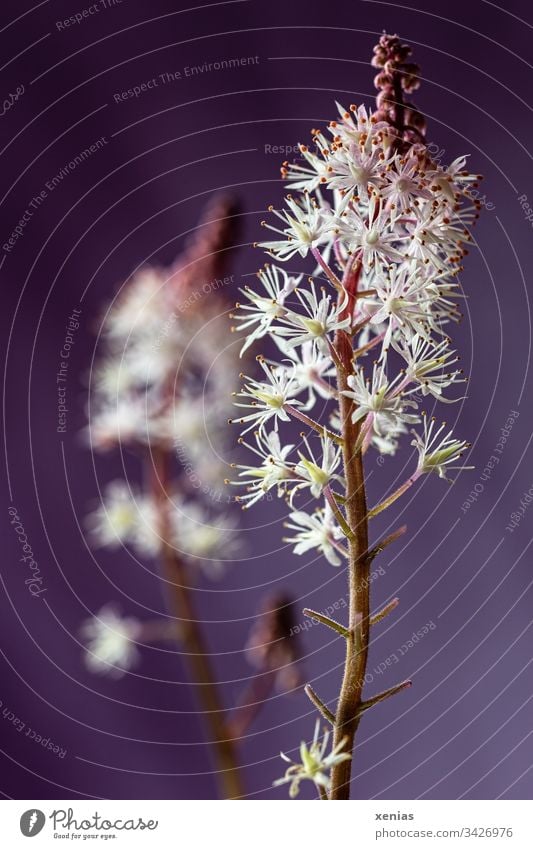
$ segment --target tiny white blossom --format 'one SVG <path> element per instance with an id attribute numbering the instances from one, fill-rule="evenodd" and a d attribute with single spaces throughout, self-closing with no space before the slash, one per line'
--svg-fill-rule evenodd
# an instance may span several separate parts
<path id="1" fill-rule="evenodd" d="M 343 537 L 343 533 L 335 521 L 328 503 L 325 507 L 310 514 L 303 511 L 294 511 L 289 516 L 289 520 L 284 526 L 296 532 L 293 537 L 285 537 L 284 541 L 294 545 L 294 554 L 301 555 L 314 548 L 323 554 L 331 565 L 338 566 L 342 563 L 339 555 L 340 545 L 337 541 Z"/>
<path id="2" fill-rule="evenodd" d="M 241 356 L 255 341 L 268 333 L 274 321 L 280 318 L 286 314 L 285 301 L 301 280 L 302 275 L 295 277 L 289 275 L 282 269 L 268 264 L 257 275 L 267 295 L 256 293 L 248 286 L 240 290 L 250 303 L 244 304 L 237 303 L 236 307 L 241 310 L 242 314 L 232 313 L 231 318 L 241 323 L 235 329 L 242 331 L 247 331 L 247 337 L 241 349 Z"/>
<path id="3" fill-rule="evenodd" d="M 427 181 L 420 178 L 419 171 L 420 165 L 416 157 L 412 156 L 407 158 L 396 155 L 385 173 L 386 184 L 381 189 L 381 196 L 386 199 L 388 206 L 394 211 L 393 218 L 409 210 L 415 199 L 420 198 L 431 201 L 432 195 L 427 186 Z"/>
<path id="4" fill-rule="evenodd" d="M 470 241 L 470 235 L 458 218 L 448 211 L 442 211 L 433 207 L 429 208 L 425 207 L 414 207 L 411 213 L 414 217 L 409 226 L 409 240 L 407 244 L 407 252 L 409 256 L 416 259 L 420 263 L 432 266 L 438 271 L 448 274 L 453 266 L 457 267 L 465 252 L 464 243 Z"/>
<path id="5" fill-rule="evenodd" d="M 236 519 L 228 515 L 214 515 L 199 502 L 190 500 L 185 502 L 179 498 L 174 500 L 170 514 L 173 534 L 173 543 L 177 551 L 194 565 L 199 567 L 210 577 L 220 577 L 224 571 L 224 565 L 240 549 L 236 534 Z"/>
<path id="6" fill-rule="evenodd" d="M 250 377 L 240 393 L 235 393 L 236 397 L 246 399 L 245 402 L 234 402 L 237 407 L 253 409 L 253 412 L 234 420 L 230 420 L 230 423 L 250 424 L 242 433 L 246 433 L 257 425 L 261 431 L 267 423 L 273 419 L 276 431 L 278 426 L 278 420 L 289 421 L 289 416 L 285 409 L 285 405 L 300 406 L 300 401 L 290 396 L 297 391 L 297 386 L 292 376 L 287 371 L 271 369 L 263 360 L 259 361 L 267 378 L 267 382 L 258 382 Z"/>
<path id="7" fill-rule="evenodd" d="M 290 764 L 283 778 L 276 780 L 274 786 L 290 784 L 289 793 L 291 798 L 298 796 L 300 783 L 304 780 L 310 780 L 318 787 L 329 790 L 331 781 L 330 772 L 333 767 L 351 758 L 350 754 L 342 751 L 346 744 L 346 739 L 341 740 L 326 756 L 330 736 L 329 731 L 325 730 L 322 742 L 319 743 L 320 723 L 317 719 L 312 744 L 308 747 L 304 741 L 300 746 L 300 763 L 295 763 L 282 752 L 280 754 L 283 760 Z"/>
<path id="8" fill-rule="evenodd" d="M 158 531 L 157 511 L 151 499 L 132 490 L 125 480 L 118 480 L 111 483 L 106 487 L 103 501 L 95 510 L 87 516 L 87 525 L 96 545 L 104 547 L 116 548 L 121 545 L 130 544 L 140 553 L 154 556 L 160 549 L 161 541 Z"/>
<path id="9" fill-rule="evenodd" d="M 350 390 L 345 390 L 343 394 L 354 400 L 356 405 L 352 417 L 353 423 L 365 418 L 368 430 L 372 429 L 380 437 L 387 431 L 396 430 L 406 423 L 415 423 L 419 420 L 418 416 L 407 412 L 409 408 L 416 409 L 418 405 L 414 401 L 404 398 L 401 393 L 395 392 L 394 385 L 399 379 L 399 375 L 390 384 L 383 365 L 374 364 L 372 380 L 368 379 L 360 368 L 354 375 L 350 375 L 347 379 Z"/>
<path id="10" fill-rule="evenodd" d="M 324 399 L 328 399 L 335 395 L 336 389 L 329 383 L 328 378 L 334 378 L 336 374 L 336 369 L 329 354 L 325 355 L 312 341 L 306 341 L 299 347 L 287 347 L 279 337 L 275 337 L 280 348 L 290 358 L 290 362 L 286 364 L 282 362 L 278 367 L 290 370 L 299 392 L 307 390 L 308 394 L 307 400 L 301 409 L 307 411 L 315 405 L 317 395 Z"/>
<path id="11" fill-rule="evenodd" d="M 406 252 L 398 249 L 403 246 L 398 241 L 406 238 L 392 224 L 389 211 L 382 205 L 378 195 L 373 193 L 367 206 L 360 210 L 349 207 L 336 221 L 336 233 L 346 245 L 350 251 L 361 257 L 366 268 L 371 268 L 378 262 L 401 262 L 404 258 Z"/>
<path id="12" fill-rule="evenodd" d="M 100 393 L 107 399 L 111 400 L 116 399 L 128 391 L 135 383 L 135 376 L 132 372 L 129 362 L 125 357 L 109 356 L 96 366 L 91 375 L 91 387 L 96 393 Z"/>
<path id="13" fill-rule="evenodd" d="M 304 434 L 303 439 L 309 456 L 305 456 L 302 452 L 298 452 L 300 459 L 295 468 L 295 472 L 301 480 L 294 487 L 291 497 L 291 502 L 294 494 L 302 489 L 309 488 L 312 495 L 316 498 L 320 497 L 325 486 L 334 480 L 344 483 L 343 479 L 336 471 L 341 462 L 342 450 L 340 446 L 335 447 L 325 428 L 320 438 L 321 442 L 322 456 L 321 462 L 316 458 L 307 438 Z"/>
<path id="14" fill-rule="evenodd" d="M 289 195 L 286 200 L 289 211 L 285 210 L 278 211 L 272 207 L 268 208 L 286 225 L 282 230 L 263 221 L 263 225 L 269 229 L 282 235 L 284 240 L 262 242 L 261 246 L 274 255 L 281 261 L 286 261 L 296 254 L 305 257 L 310 249 L 316 246 L 324 239 L 326 231 L 326 224 L 324 220 L 324 212 L 309 195 L 305 194 L 299 203 Z"/>
<path id="15" fill-rule="evenodd" d="M 328 164 L 328 176 L 327 180 L 329 188 L 340 190 L 344 196 L 344 201 L 339 209 L 342 209 L 354 194 L 366 200 L 369 188 L 377 188 L 382 184 L 386 165 L 385 158 L 382 150 L 374 148 L 367 152 L 355 143 L 350 143 L 348 150 L 341 149 L 335 152 L 331 157 Z"/>
<path id="16" fill-rule="evenodd" d="M 91 410 L 90 422 L 87 431 L 87 438 L 96 449 L 107 449 L 117 444 L 128 444 L 134 442 L 146 442 L 150 427 L 150 422 L 145 405 L 137 398 L 130 398 L 118 397 L 113 400 L 109 399 L 105 404 L 98 403 L 96 411 Z"/>
<path id="17" fill-rule="evenodd" d="M 321 156 L 313 152 L 304 144 L 299 144 L 299 150 L 307 165 L 296 163 L 284 163 L 281 170 L 282 177 L 291 188 L 306 192 L 313 192 L 323 183 L 327 181 L 328 169 L 329 143 L 321 132 L 314 134 L 314 141 Z"/>
<path id="18" fill-rule="evenodd" d="M 323 354 L 327 355 L 329 351 L 328 342 L 329 337 L 338 330 L 350 328 L 350 317 L 341 318 L 346 305 L 347 297 L 339 304 L 332 302 L 332 298 L 322 287 L 319 299 L 313 281 L 308 289 L 297 289 L 296 294 L 306 314 L 299 314 L 290 309 L 282 319 L 282 325 L 274 330 L 275 334 L 286 338 L 287 349 L 304 344 L 308 341 L 315 342 Z"/>
<path id="19" fill-rule="evenodd" d="M 413 430 L 414 439 L 411 444 L 418 449 L 419 457 L 417 471 L 418 475 L 434 472 L 441 478 L 448 480 L 447 471 L 458 471 L 475 468 L 472 466 L 455 465 L 469 446 L 468 442 L 456 440 L 450 430 L 446 436 L 440 436 L 446 426 L 444 422 L 435 430 L 435 418 L 431 419 L 428 427 L 427 417 L 423 416 L 424 430 L 423 436 Z"/>
<path id="20" fill-rule="evenodd" d="M 460 399 L 445 399 L 442 394 L 443 390 L 456 383 L 465 382 L 462 369 L 452 369 L 448 371 L 444 371 L 458 361 L 455 351 L 449 348 L 450 339 L 445 338 L 435 344 L 433 340 L 428 340 L 415 333 L 409 345 L 404 346 L 400 351 L 406 361 L 405 376 L 407 380 L 415 382 L 414 388 L 406 393 L 419 391 L 425 396 L 430 395 L 443 402 L 450 403 Z"/>
<path id="21" fill-rule="evenodd" d="M 237 496 L 236 500 L 243 504 L 243 509 L 248 509 L 258 501 L 273 488 L 277 488 L 278 497 L 282 496 L 286 491 L 288 483 L 294 478 L 294 463 L 290 463 L 287 458 L 295 446 L 291 444 L 281 446 L 279 434 L 274 431 L 267 435 L 259 430 L 255 435 L 257 447 L 248 444 L 241 439 L 240 442 L 259 457 L 262 463 L 258 466 L 243 464 L 232 464 L 232 468 L 239 469 L 239 481 L 225 481 L 231 485 L 245 487 L 246 494 Z"/>
<path id="22" fill-rule="evenodd" d="M 382 421 L 380 425 L 381 431 L 379 435 L 373 430 L 371 434 L 371 444 L 381 455 L 394 456 L 398 448 L 399 443 L 399 439 L 403 434 L 407 433 L 407 429 L 403 423 L 397 423 L 393 426 L 389 427 L 386 421 Z"/>
<path id="23" fill-rule="evenodd" d="M 457 202 L 461 194 L 465 194 L 472 184 L 476 184 L 480 177 L 478 174 L 471 174 L 465 170 L 466 162 L 467 157 L 463 155 L 457 158 L 446 168 L 439 165 L 436 169 L 429 172 L 427 177 L 433 191 L 441 194 L 446 203 L 453 205 Z"/>
<path id="24" fill-rule="evenodd" d="M 85 664 L 91 672 L 110 675 L 114 677 L 120 677 L 138 661 L 139 653 L 135 643 L 139 639 L 142 627 L 139 621 L 131 617 L 121 617 L 112 605 L 106 605 L 94 616 L 84 622 L 81 629 L 81 634 L 87 644 L 87 650 L 85 656 Z"/>
<path id="25" fill-rule="evenodd" d="M 416 334 L 428 338 L 430 331 L 434 326 L 431 314 L 431 306 L 434 300 L 433 294 L 428 291 L 429 280 L 416 265 L 391 265 L 376 277 L 375 286 L 380 307 L 371 315 L 370 324 L 386 324 L 386 331 L 383 342 L 384 350 L 388 347 L 397 332 L 408 341 Z"/>
<path id="26" fill-rule="evenodd" d="M 154 328 L 151 334 L 146 333 L 138 334 L 128 341 L 125 354 L 132 377 L 141 390 L 153 385 L 159 385 L 163 383 L 170 372 L 177 367 L 182 360 L 185 347 L 188 341 L 187 334 L 180 332 L 180 324 L 176 322 L 171 333 L 165 332 L 163 323 L 158 329 Z"/>
<path id="27" fill-rule="evenodd" d="M 334 138 L 334 144 L 341 144 L 348 146 L 355 143 L 363 150 L 368 153 L 375 147 L 383 143 L 387 136 L 391 136 L 391 126 L 386 122 L 377 120 L 373 115 L 369 113 L 364 105 L 350 107 L 350 112 L 341 105 L 337 101 L 336 105 L 341 119 L 330 122 L 329 129 Z"/>

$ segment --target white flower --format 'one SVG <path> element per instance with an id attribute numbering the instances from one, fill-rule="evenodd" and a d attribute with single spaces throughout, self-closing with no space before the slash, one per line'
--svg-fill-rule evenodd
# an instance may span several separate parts
<path id="1" fill-rule="evenodd" d="M 109 356 L 98 365 L 91 374 L 91 383 L 96 393 L 100 393 L 107 399 L 111 400 L 123 395 L 135 384 L 135 375 L 133 374 L 128 361 L 125 357 L 115 356 Z"/>
<path id="2" fill-rule="evenodd" d="M 332 767 L 351 758 L 350 754 L 342 751 L 346 744 L 346 739 L 341 740 L 339 744 L 331 750 L 330 754 L 326 755 L 330 736 L 329 731 L 325 730 L 322 742 L 319 742 L 320 726 L 320 721 L 317 719 L 313 740 L 309 748 L 304 741 L 300 746 L 300 763 L 295 763 L 283 753 L 279 753 L 283 760 L 290 764 L 284 777 L 274 782 L 274 786 L 280 786 L 284 784 L 290 784 L 289 794 L 292 799 L 299 794 L 299 786 L 302 780 L 312 780 L 316 786 L 329 790 L 330 784 L 330 771 Z"/>
<path id="3" fill-rule="evenodd" d="M 405 238 L 402 232 L 394 228 L 391 219 L 390 213 L 381 202 L 377 193 L 373 193 L 367 207 L 357 210 L 350 207 L 336 221 L 336 227 L 335 231 L 348 249 L 361 257 L 365 267 L 370 268 L 374 266 L 376 262 L 401 262 L 404 258 L 405 252 L 400 251 L 401 243 Z"/>
<path id="4" fill-rule="evenodd" d="M 236 520 L 228 515 L 215 516 L 197 501 L 183 501 L 178 498 L 172 504 L 171 516 L 173 537 L 172 542 L 179 553 L 204 570 L 209 577 L 221 577 L 224 565 L 239 548 L 236 532 Z"/>
<path id="5" fill-rule="evenodd" d="M 439 166 L 433 171 L 428 172 L 427 176 L 433 191 L 441 194 L 446 203 L 453 205 L 456 203 L 460 195 L 466 193 L 472 184 L 476 184 L 481 179 L 480 175 L 472 174 L 465 170 L 466 160 L 466 156 L 461 156 L 457 158 L 446 168 Z"/>
<path id="6" fill-rule="evenodd" d="M 369 321 L 373 324 L 385 323 L 387 328 L 383 342 L 384 349 L 388 347 L 397 329 L 408 342 L 416 333 L 427 338 L 434 325 L 431 314 L 431 306 L 434 301 L 434 294 L 428 290 L 432 278 L 427 278 L 416 265 L 394 265 L 382 269 L 382 274 L 377 274 L 374 283 L 380 306 Z"/>
<path id="7" fill-rule="evenodd" d="M 386 185 L 381 188 L 380 194 L 387 202 L 393 213 L 394 220 L 400 214 L 409 210 L 415 198 L 422 198 L 426 200 L 431 200 L 432 196 L 427 187 L 427 182 L 419 172 L 420 166 L 418 159 L 413 156 L 406 158 L 395 156 L 385 175 Z"/>
<path id="8" fill-rule="evenodd" d="M 106 605 L 96 615 L 85 621 L 81 629 L 81 634 L 87 642 L 87 651 L 85 655 L 85 662 L 88 668 L 92 672 L 119 677 L 123 675 L 125 671 L 133 667 L 138 660 L 139 654 L 135 641 L 139 639 L 142 627 L 140 622 L 133 618 L 120 616 L 112 605 Z"/>
<path id="9" fill-rule="evenodd" d="M 92 446 L 98 449 L 107 449 L 116 444 L 128 444 L 132 442 L 146 442 L 150 427 L 150 423 L 147 417 L 146 406 L 135 397 L 128 398 L 118 398 L 98 408 L 96 413 L 91 412 L 91 416 L 87 434 Z"/>
<path id="10" fill-rule="evenodd" d="M 331 295 L 326 293 L 325 289 L 321 289 L 322 294 L 319 300 L 313 281 L 309 289 L 296 289 L 296 295 L 305 311 L 303 316 L 289 309 L 282 319 L 282 324 L 286 326 L 276 328 L 274 333 L 287 338 L 286 344 L 289 349 L 309 341 L 315 342 L 323 354 L 329 354 L 328 337 L 340 329 L 347 329 L 350 325 L 350 317 L 340 318 L 346 306 L 347 295 L 339 305 L 332 301 Z"/>
<path id="11" fill-rule="evenodd" d="M 172 404 L 166 405 L 154 419 L 151 425 L 151 434 L 158 440 L 168 445 L 173 444 L 176 452 L 181 460 L 199 451 L 205 451 L 208 440 L 208 425 L 207 421 L 211 408 L 210 397 L 198 397 L 193 394 L 185 393 L 180 397 L 175 398 Z"/>
<path id="12" fill-rule="evenodd" d="M 243 504 L 243 509 L 247 509 L 253 505 L 272 489 L 277 488 L 278 497 L 282 496 L 286 490 L 288 482 L 294 478 L 294 463 L 289 463 L 287 459 L 295 445 L 290 444 L 281 447 L 279 434 L 274 431 L 267 435 L 259 430 L 255 435 L 257 447 L 253 447 L 242 440 L 239 441 L 261 459 L 261 465 L 257 466 L 242 464 L 232 464 L 232 468 L 240 469 L 238 476 L 242 480 L 226 482 L 234 486 L 244 486 L 246 490 L 246 495 L 236 497 L 237 501 Z"/>
<path id="13" fill-rule="evenodd" d="M 362 419 L 367 419 L 365 426 L 368 430 L 372 429 L 379 436 L 402 427 L 404 423 L 415 423 L 419 420 L 418 416 L 406 412 L 407 408 L 417 409 L 416 402 L 406 399 L 399 393 L 394 391 L 394 386 L 400 375 L 390 384 L 383 365 L 374 364 L 372 381 L 365 377 L 361 368 L 355 374 L 346 378 L 351 390 L 346 390 L 342 393 L 355 401 L 356 406 L 352 416 L 352 421 L 356 422 Z"/>
<path id="14" fill-rule="evenodd" d="M 294 471 L 302 480 L 296 484 L 291 495 L 291 499 L 297 491 L 308 487 L 315 498 L 320 497 L 324 488 L 334 479 L 343 483 L 342 477 L 335 472 L 341 462 L 342 450 L 340 446 L 336 447 L 325 429 L 321 437 L 322 459 L 320 463 L 314 455 L 306 435 L 302 436 L 310 458 L 305 456 L 302 452 L 298 452 L 300 459 Z"/>
<path id="15" fill-rule="evenodd" d="M 334 138 L 334 144 L 341 144 L 348 145 L 355 143 L 367 153 L 375 147 L 383 143 L 392 134 L 390 125 L 386 122 L 376 120 L 372 115 L 368 113 L 364 105 L 350 107 L 350 112 L 341 105 L 336 103 L 341 120 L 330 121 L 329 129 Z"/>
<path id="16" fill-rule="evenodd" d="M 406 394 L 420 390 L 423 396 L 431 395 L 437 399 L 446 403 L 453 403 L 456 399 L 447 399 L 442 396 L 442 390 L 456 383 L 465 382 L 462 369 L 454 369 L 444 372 L 459 359 L 449 347 L 450 340 L 446 338 L 435 344 L 432 339 L 428 340 L 416 334 L 411 340 L 409 345 L 402 348 L 401 353 L 407 363 L 405 374 L 407 380 L 414 381 L 417 385 Z"/>
<path id="17" fill-rule="evenodd" d="M 187 342 L 185 334 L 180 331 L 180 323 L 175 323 L 171 332 L 164 332 L 164 330 L 153 328 L 152 334 L 139 334 L 129 341 L 125 350 L 129 371 L 140 389 L 156 384 L 160 384 L 165 381 L 169 374 L 178 371 L 183 365 L 184 350 Z"/>
<path id="18" fill-rule="evenodd" d="M 401 422 L 392 427 L 388 427 L 386 420 L 380 424 L 381 432 L 379 435 L 373 430 L 371 434 L 371 444 L 381 455 L 394 456 L 398 447 L 400 437 L 407 432 L 407 428 Z"/>
<path id="19" fill-rule="evenodd" d="M 327 181 L 329 188 L 340 190 L 344 196 L 343 208 L 354 193 L 366 201 L 369 187 L 376 188 L 383 183 L 385 171 L 387 164 L 382 150 L 374 148 L 367 152 L 355 143 L 350 143 L 348 150 L 342 149 L 335 152 L 329 159 Z"/>
<path id="20" fill-rule="evenodd" d="M 128 483 L 122 480 L 118 480 L 109 484 L 106 488 L 103 502 L 87 518 L 87 525 L 96 545 L 104 547 L 116 548 L 129 543 L 141 554 L 154 555 L 160 550 L 161 541 L 158 531 L 157 511 L 151 499 L 132 491 Z"/>
<path id="21" fill-rule="evenodd" d="M 329 355 L 324 355 L 316 345 L 311 341 L 304 342 L 299 349 L 287 347 L 283 340 L 278 337 L 274 337 L 280 348 L 292 361 L 288 364 L 281 363 L 277 367 L 289 369 L 297 386 L 299 392 L 308 390 L 307 402 L 302 406 L 301 410 L 310 410 L 314 406 L 317 395 L 324 399 L 328 399 L 335 395 L 336 390 L 326 379 L 336 375 L 336 370 Z"/>
<path id="22" fill-rule="evenodd" d="M 413 430 L 414 439 L 411 444 L 418 449 L 419 455 L 417 470 L 417 475 L 434 472 L 441 478 L 448 480 L 447 471 L 459 471 L 475 468 L 471 466 L 451 465 L 456 463 L 469 446 L 468 442 L 456 440 L 450 430 L 445 437 L 439 437 L 446 426 L 443 422 L 440 427 L 434 431 L 435 419 L 431 418 L 429 427 L 427 421 L 427 417 L 423 416 L 424 430 L 423 436 Z"/>
<path id="23" fill-rule="evenodd" d="M 322 133 L 314 133 L 314 141 L 322 155 L 320 156 L 314 153 L 304 144 L 299 145 L 300 152 L 309 167 L 296 163 L 283 163 L 281 171 L 282 178 L 287 181 L 291 188 L 310 193 L 315 191 L 321 183 L 327 182 L 329 147 L 328 142 Z"/>
<path id="24" fill-rule="evenodd" d="M 230 423 L 250 424 L 242 433 L 247 432 L 257 425 L 261 431 L 267 423 L 273 419 L 276 431 L 278 426 L 278 420 L 289 421 L 289 414 L 284 410 L 285 405 L 299 406 L 300 402 L 290 396 L 298 390 L 293 377 L 287 372 L 270 368 L 264 361 L 260 360 L 261 365 L 269 382 L 258 382 L 250 378 L 240 393 L 235 393 L 235 397 L 250 399 L 245 403 L 235 402 L 235 406 L 243 408 L 251 408 L 255 411 L 238 419 L 230 420 Z"/>
<path id="25" fill-rule="evenodd" d="M 234 329 L 241 331 L 249 331 L 240 353 L 241 356 L 255 341 L 268 333 L 273 322 L 286 314 L 284 304 L 286 299 L 294 290 L 300 281 L 302 276 L 296 277 L 289 276 L 284 270 L 275 266 L 268 265 L 258 272 L 258 277 L 266 292 L 266 296 L 258 294 L 248 287 L 240 291 L 251 302 L 247 304 L 236 304 L 237 308 L 243 311 L 243 315 L 231 314 L 231 318 L 242 323 Z"/>
<path id="26" fill-rule="evenodd" d="M 442 211 L 426 205 L 419 207 L 413 207 L 411 214 L 414 218 L 409 225 L 409 240 L 407 244 L 407 254 L 421 263 L 432 265 L 436 269 L 446 274 L 456 271 L 459 263 L 465 252 L 463 243 L 469 241 L 470 237 L 468 232 L 456 216 L 454 220 L 460 224 L 459 228 L 452 223 L 454 215 L 448 211 Z"/>
<path id="27" fill-rule="evenodd" d="M 286 200 L 289 210 L 276 211 L 273 207 L 268 208 L 286 225 L 283 230 L 263 222 L 264 226 L 284 236 L 283 240 L 260 243 L 261 246 L 274 255 L 281 261 L 286 261 L 296 254 L 305 257 L 310 249 L 316 246 L 324 239 L 325 231 L 324 211 L 317 206 L 316 201 L 307 194 L 302 197 L 300 204 L 289 195 Z"/>
<path id="28" fill-rule="evenodd" d="M 289 516 L 290 521 L 285 523 L 286 528 L 296 531 L 295 536 L 284 538 L 284 542 L 294 544 L 294 554 L 301 555 L 314 548 L 321 552 L 332 566 L 338 566 L 342 563 L 338 553 L 340 546 L 338 540 L 343 537 L 342 531 L 335 522 L 331 509 L 327 503 L 325 507 L 310 514 L 303 511 L 292 512 Z"/>

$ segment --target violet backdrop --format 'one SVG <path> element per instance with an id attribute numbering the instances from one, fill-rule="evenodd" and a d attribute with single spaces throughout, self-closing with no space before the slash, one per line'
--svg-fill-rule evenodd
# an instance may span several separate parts
<path id="1" fill-rule="evenodd" d="M 10 251 L 0 250 L 4 304 L 5 494 L 1 608 L 1 793 L 12 798 L 214 798 L 216 790 L 203 724 L 178 653 L 168 648 L 144 649 L 142 665 L 119 681 L 89 675 L 81 661 L 78 631 L 81 621 L 110 599 L 141 618 L 164 610 L 153 563 L 138 564 L 123 554 L 89 552 L 79 526 L 99 486 L 121 473 L 121 454 L 93 458 L 79 435 L 85 423 L 83 376 L 91 363 L 101 308 L 132 270 L 147 260 L 170 264 L 211 192 L 228 187 L 241 199 L 243 230 L 232 270 L 237 286 L 264 261 L 252 247 L 267 205 L 282 200 L 279 164 L 287 156 L 270 149 L 308 140 L 310 129 L 333 118 L 336 98 L 344 104 L 373 101 L 371 49 L 384 28 L 412 44 L 425 80 L 415 99 L 428 120 L 428 136 L 449 159 L 470 152 L 470 169 L 486 175 L 480 189 L 484 207 L 462 278 L 466 294 L 465 319 L 453 335 L 471 378 L 465 403 L 444 410 L 461 438 L 471 439 L 474 471 L 462 474 L 454 486 L 429 478 L 375 529 L 376 536 L 393 522 L 407 522 L 408 535 L 378 561 L 384 572 L 373 584 L 374 607 L 398 594 L 402 606 L 382 627 L 372 647 L 369 670 L 397 655 L 369 686 L 370 694 L 412 675 L 414 687 L 368 714 L 361 726 L 352 791 L 355 798 L 532 798 L 532 508 L 511 530 L 506 529 L 532 483 L 529 290 L 533 263 L 531 136 L 532 18 L 529 4 L 427 0 L 417 8 L 372 0 L 319 4 L 249 0 L 190 6 L 163 0 L 108 2 L 67 28 L 56 23 L 90 6 L 53 0 L 35 4 L 3 2 L 0 23 L 2 100 L 25 88 L 1 115 L 1 245 L 5 244 L 35 195 L 46 192 Z M 282 504 L 271 500 L 242 516 L 246 553 L 219 583 L 199 582 L 200 605 L 227 705 L 234 701 L 250 670 L 240 650 L 261 597 L 269 589 L 284 587 L 304 606 L 322 609 L 345 595 L 345 575 L 314 555 L 297 559 L 281 541 Z M 289 751 L 313 732 L 314 712 L 304 694 L 271 697 L 243 744 L 242 759 L 250 798 L 285 798 L 286 788 L 273 790 L 270 783 L 283 772 L 278 749 Z M 307 674 L 327 700 L 334 699 L 342 667 L 342 646 L 317 625 L 302 634 Z M 56 375 L 66 322 L 74 307 L 83 310 L 69 364 L 67 433 L 57 434 Z M 34 599 L 27 590 L 19 543 L 9 523 L 9 504 L 15 505 L 41 569 L 46 593 Z M 401 470 L 403 461 L 370 462 L 372 501 Z M 75 155 L 104 136 L 102 147 L 50 191 L 45 186 Z M 62 759 L 32 740 L 28 727 L 67 750 Z M 115 95 L 155 78 L 160 81 L 140 94 L 117 102 Z M 436 626 L 400 658 L 400 647 L 429 622 Z M 250 57 L 240 68 L 208 69 L 209 62 Z M 206 64 L 203 71 L 187 75 L 185 69 Z M 10 714 L 26 724 L 20 732 Z"/>

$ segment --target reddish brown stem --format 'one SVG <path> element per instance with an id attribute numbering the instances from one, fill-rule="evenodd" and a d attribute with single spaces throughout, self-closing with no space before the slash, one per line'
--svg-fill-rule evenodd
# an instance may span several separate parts
<path id="1" fill-rule="evenodd" d="M 211 738 L 211 748 L 217 768 L 217 776 L 225 799 L 235 799 L 243 796 L 244 792 L 240 776 L 234 740 L 226 727 L 224 711 L 210 660 L 209 650 L 195 610 L 183 563 L 178 553 L 169 541 L 167 479 L 168 454 L 161 450 L 152 453 L 152 487 L 155 499 L 159 507 L 160 531 L 162 541 L 161 566 L 170 605 L 180 627 L 180 644 L 185 650 L 185 660 L 189 666 L 199 702 L 202 707 L 205 720 L 209 727 Z"/>
<path id="2" fill-rule="evenodd" d="M 343 751 L 353 753 L 354 741 L 360 718 L 359 712 L 362 701 L 362 692 L 368 655 L 370 613 L 368 541 L 368 521 L 362 453 L 356 449 L 361 424 L 352 422 L 353 401 L 341 393 L 349 388 L 347 381 L 352 355 L 352 347 L 350 337 L 342 331 L 337 334 L 335 345 L 345 365 L 345 369 L 338 369 L 337 378 L 342 429 L 344 469 L 346 484 L 345 513 L 353 536 L 348 540 L 349 554 L 349 620 L 344 673 L 335 716 L 334 745 L 338 745 L 345 739 Z M 349 799 L 352 760 L 346 760 L 332 768 L 330 800 Z M 351 296 L 350 300 L 355 300 L 360 267 L 356 265 L 343 283 Z"/>

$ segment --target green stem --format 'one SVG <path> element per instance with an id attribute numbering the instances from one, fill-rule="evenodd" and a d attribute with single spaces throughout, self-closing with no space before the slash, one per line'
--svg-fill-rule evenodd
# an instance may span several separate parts
<path id="1" fill-rule="evenodd" d="M 336 444 L 342 444 L 342 437 L 329 430 L 293 406 L 285 403 L 282 408 L 290 415 L 297 419 L 323 436 L 324 434 Z"/>
<path id="2" fill-rule="evenodd" d="M 373 508 L 368 513 L 368 517 L 373 518 L 374 517 L 390 506 L 407 491 L 416 481 L 419 475 L 415 474 L 410 478 L 389 496 L 382 502 Z"/>
<path id="3" fill-rule="evenodd" d="M 323 494 L 331 508 L 336 520 L 348 540 L 354 535 L 342 512 L 339 507 L 329 485 L 326 485 L 323 489 Z"/>

